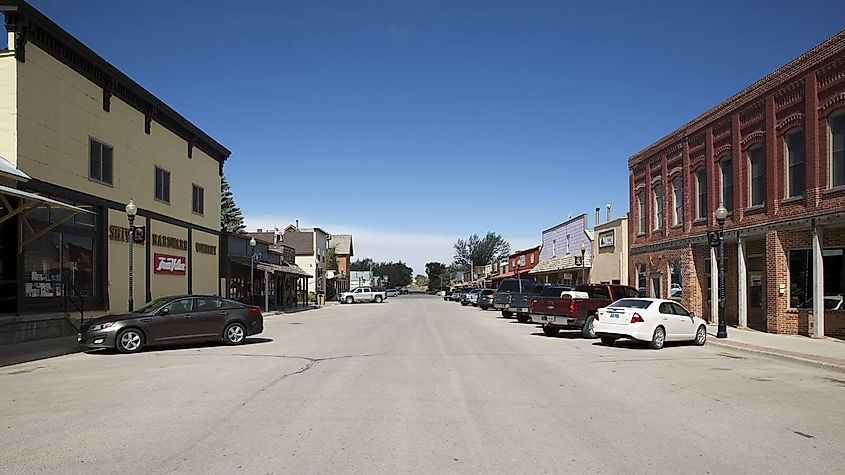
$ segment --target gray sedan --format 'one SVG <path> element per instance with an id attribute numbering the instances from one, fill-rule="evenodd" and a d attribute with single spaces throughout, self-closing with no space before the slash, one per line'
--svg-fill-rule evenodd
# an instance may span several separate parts
<path id="1" fill-rule="evenodd" d="M 90 320 L 82 326 L 78 335 L 79 343 L 89 348 L 113 348 L 123 353 L 133 353 L 141 351 L 146 345 L 159 345 L 206 341 L 220 341 L 230 345 L 242 344 L 248 336 L 259 334 L 263 331 L 263 317 L 259 308 L 219 297 L 196 295 L 179 295 L 156 299 L 131 313 L 103 317 Z"/>

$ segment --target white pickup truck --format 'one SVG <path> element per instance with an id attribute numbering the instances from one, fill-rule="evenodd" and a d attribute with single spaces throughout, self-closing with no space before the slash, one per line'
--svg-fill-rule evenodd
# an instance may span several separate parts
<path id="1" fill-rule="evenodd" d="M 341 293 L 338 298 L 341 303 L 346 303 L 350 304 L 358 302 L 369 302 L 382 303 L 386 298 L 386 292 L 377 290 L 369 287 L 361 287 L 350 290 L 352 291 Z"/>

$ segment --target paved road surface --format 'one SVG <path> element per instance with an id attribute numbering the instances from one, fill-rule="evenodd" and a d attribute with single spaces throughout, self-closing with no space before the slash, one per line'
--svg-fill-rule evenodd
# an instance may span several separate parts
<path id="1" fill-rule="evenodd" d="M 242 347 L 205 346 L 149 351 L 138 355 L 78 354 L 3 368 L 0 375 L 0 473 L 385 473 L 630 473 L 634 472 L 693 473 L 842 473 L 845 462 L 845 379 L 842 375 L 794 364 L 729 353 L 715 347 L 671 346 L 659 352 L 624 344 L 609 348 L 565 333 L 556 338 L 545 338 L 537 328 L 432 297 L 401 296 L 385 303 L 334 307 L 266 320 L 265 334 Z"/>

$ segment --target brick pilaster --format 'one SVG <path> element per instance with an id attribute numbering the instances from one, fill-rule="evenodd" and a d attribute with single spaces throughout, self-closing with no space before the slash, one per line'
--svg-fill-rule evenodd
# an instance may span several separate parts
<path id="1" fill-rule="evenodd" d="M 805 164 L 805 206 L 809 209 L 815 209 L 819 206 L 821 191 L 827 186 L 826 167 L 821 163 L 826 157 L 825 153 L 820 152 L 819 130 L 826 131 L 826 127 L 820 127 L 818 112 L 818 99 L 817 82 L 815 73 L 811 72 L 805 75 L 804 84 Z"/>

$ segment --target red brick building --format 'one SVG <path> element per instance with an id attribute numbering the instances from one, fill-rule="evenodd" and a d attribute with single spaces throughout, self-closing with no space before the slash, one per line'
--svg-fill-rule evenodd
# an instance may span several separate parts
<path id="1" fill-rule="evenodd" d="M 502 279 L 517 276 L 528 279 L 533 278 L 527 273 L 539 263 L 541 246 L 538 246 L 527 249 L 514 252 L 508 256 L 508 272 L 494 276 L 492 279 L 496 283 Z"/>
<path id="2" fill-rule="evenodd" d="M 717 321 L 718 275 L 716 252 L 707 245 L 706 231 L 717 228 L 714 212 L 721 202 L 729 211 L 725 226 L 726 319 L 728 324 L 750 327 L 774 333 L 845 336 L 845 311 L 842 301 L 845 290 L 845 68 L 845 30 L 644 149 L 629 159 L 630 197 L 630 282 L 651 295 L 679 299 L 690 309 L 713 321 Z"/>

